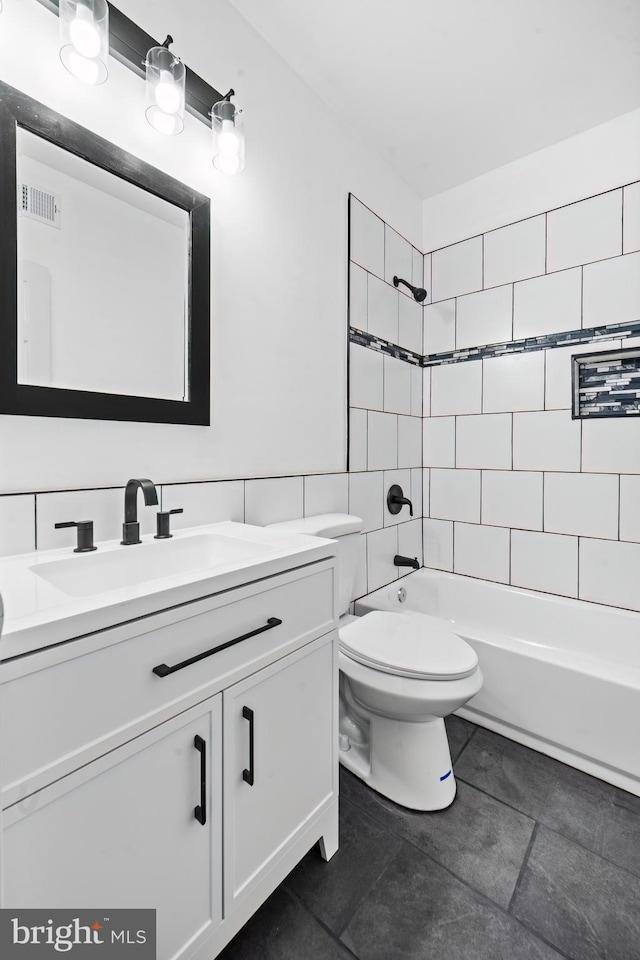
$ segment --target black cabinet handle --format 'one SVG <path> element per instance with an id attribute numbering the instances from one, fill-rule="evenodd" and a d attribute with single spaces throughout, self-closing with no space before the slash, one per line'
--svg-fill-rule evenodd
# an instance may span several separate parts
<path id="1" fill-rule="evenodd" d="M 176 664 L 172 666 L 165 664 L 161 664 L 154 667 L 152 672 L 162 678 L 193 664 L 198 662 L 214 654 L 245 640 L 262 633 L 282 624 L 282 620 L 274 617 L 268 619 L 266 625 L 249 632 L 210 649 L 202 653 Z"/>
<path id="2" fill-rule="evenodd" d="M 197 805 L 194 810 L 194 816 L 203 827 L 206 823 L 206 743 L 204 739 L 197 734 L 194 738 L 194 746 L 200 753 L 200 805 Z"/>
<path id="3" fill-rule="evenodd" d="M 249 724 L 249 768 L 243 770 L 243 780 L 251 786 L 254 786 L 254 713 L 251 708 L 244 706 L 242 711 L 242 715 L 244 719 L 248 720 Z"/>

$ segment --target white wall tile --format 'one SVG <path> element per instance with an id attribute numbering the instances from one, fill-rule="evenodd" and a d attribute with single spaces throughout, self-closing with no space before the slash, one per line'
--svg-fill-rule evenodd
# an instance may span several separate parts
<path id="1" fill-rule="evenodd" d="M 352 195 L 350 210 L 350 259 L 356 262 L 367 270 L 375 274 L 379 277 L 384 277 L 384 222 Z"/>
<path id="2" fill-rule="evenodd" d="M 636 610 L 640 610 L 640 591 L 638 587 L 640 580 L 640 544 L 582 538 L 580 542 L 580 599 Z"/>
<path id="3" fill-rule="evenodd" d="M 640 181 L 623 188 L 623 253 L 628 253 L 633 251 L 640 250 Z"/>
<path id="4" fill-rule="evenodd" d="M 399 336 L 398 341 L 399 345 L 420 355 L 423 355 L 423 306 L 412 298 L 403 297 L 399 298 Z"/>
<path id="5" fill-rule="evenodd" d="M 183 507 L 184 513 L 171 517 L 171 528 L 177 529 L 229 520 L 244 523 L 244 480 L 162 485 L 162 511 Z"/>
<path id="6" fill-rule="evenodd" d="M 303 477 L 274 478 L 247 480 L 245 484 L 245 522 L 260 526 L 285 520 L 301 518 L 304 512 L 303 491 Z"/>
<path id="7" fill-rule="evenodd" d="M 75 520 L 92 520 L 94 524 L 94 541 L 121 540 L 124 517 L 124 489 L 84 490 L 37 494 L 37 539 L 38 549 L 53 549 L 67 546 L 76 547 L 77 533 L 75 529 L 55 530 L 54 523 Z M 156 515 L 160 508 L 160 489 L 158 489 L 158 506 L 146 506 L 141 492 L 137 495 L 137 510 L 141 536 L 155 535 L 156 531 Z M 171 506 L 183 506 L 188 511 L 187 504 L 177 503 Z M 183 515 L 184 526 L 193 525 L 197 520 L 188 525 Z"/>
<path id="8" fill-rule="evenodd" d="M 431 414 L 431 368 L 423 368 L 423 387 L 422 398 L 423 402 L 422 409 L 422 415 L 428 418 Z"/>
<path id="9" fill-rule="evenodd" d="M 582 421 L 582 468 L 584 472 L 605 473 L 640 473 L 640 420 L 636 418 L 612 418 L 610 419 L 586 419 Z"/>
<path id="10" fill-rule="evenodd" d="M 358 409 L 349 409 L 349 454 L 349 471 L 367 470 L 367 411 Z"/>
<path id="11" fill-rule="evenodd" d="M 394 275 L 411 283 L 413 270 L 413 254 L 411 244 L 388 225 L 385 225 L 385 280 L 391 285 Z M 407 295 L 411 296 L 410 292 L 402 287 L 400 291 L 406 290 Z"/>
<path id="12" fill-rule="evenodd" d="M 431 416 L 439 416 L 480 413 L 482 409 L 482 360 L 440 365 L 431 368 Z"/>
<path id="13" fill-rule="evenodd" d="M 635 476 L 623 475 L 620 479 L 620 527 L 619 534 L 621 540 L 640 542 L 640 475 Z"/>
<path id="14" fill-rule="evenodd" d="M 508 285 L 471 294 L 458 298 L 456 317 L 456 349 L 488 344 L 506 342 L 512 340 L 512 309 L 513 287 Z"/>
<path id="15" fill-rule="evenodd" d="M 411 410 L 411 372 L 412 366 L 404 361 L 384 354 L 384 410 L 388 412 L 410 414 Z"/>
<path id="16" fill-rule="evenodd" d="M 409 508 L 407 505 L 403 505 L 399 513 L 393 514 L 389 511 L 387 503 L 387 497 L 391 486 L 395 484 L 399 485 L 403 489 L 403 494 L 406 498 L 411 499 L 411 472 L 408 468 L 404 470 L 388 471 L 384 471 L 383 490 L 383 502 L 384 526 L 391 526 L 407 522 L 410 518 Z"/>
<path id="17" fill-rule="evenodd" d="M 418 417 L 398 416 L 398 468 L 422 466 L 422 419 Z"/>
<path id="18" fill-rule="evenodd" d="M 366 535 L 361 535 L 358 547 L 358 556 L 355 580 L 352 595 L 352 599 L 357 599 L 367 594 L 368 590 L 367 579 L 367 540 Z"/>
<path id="19" fill-rule="evenodd" d="M 453 522 L 424 518 L 423 525 L 424 566 L 446 571 L 453 571 Z"/>
<path id="20" fill-rule="evenodd" d="M 462 523 L 454 523 L 454 572 L 466 575 L 503 583 L 509 583 L 510 530 L 506 529 Z"/>
<path id="21" fill-rule="evenodd" d="M 349 322 L 350 326 L 366 331 L 368 323 L 367 315 L 368 289 L 368 280 L 366 271 L 352 261 L 349 265 L 350 276 L 349 295 Z"/>
<path id="22" fill-rule="evenodd" d="M 523 471 L 482 471 L 482 507 L 481 520 L 483 524 L 533 530 L 542 530 L 543 508 L 543 474 Z"/>
<path id="23" fill-rule="evenodd" d="M 424 278 L 424 261 L 425 259 L 422 253 L 415 248 L 412 248 L 412 285 L 420 287 L 425 287 Z M 427 287 L 427 295 L 429 295 L 429 291 Z M 429 296 L 427 296 L 427 302 L 429 302 Z"/>
<path id="24" fill-rule="evenodd" d="M 367 534 L 367 556 L 368 590 L 373 591 L 397 579 L 398 575 L 398 568 L 394 565 L 393 560 L 398 551 L 397 546 L 397 528 L 393 526 Z"/>
<path id="25" fill-rule="evenodd" d="M 514 287 L 514 312 L 513 335 L 514 339 L 540 336 L 557 332 L 581 329 L 581 269 L 577 268 L 517 283 Z"/>
<path id="26" fill-rule="evenodd" d="M 424 287 L 428 293 L 424 303 L 428 304 L 432 302 L 431 278 L 432 269 L 431 271 L 431 253 L 424 255 L 423 262 L 423 267 L 422 282 L 420 285 Z"/>
<path id="27" fill-rule="evenodd" d="M 547 473 L 545 477 L 544 488 L 544 527 L 545 531 L 599 538 L 618 539 L 618 502 L 619 480 L 617 475 Z"/>
<path id="28" fill-rule="evenodd" d="M 348 513 L 349 496 L 348 491 L 348 477 L 346 473 L 336 474 L 314 475 L 304 477 L 304 516 L 314 516 L 329 513 Z"/>
<path id="29" fill-rule="evenodd" d="M 430 484 L 430 517 L 438 519 L 447 519 L 475 523 L 480 523 L 480 471 L 472 470 L 458 470 L 432 469 Z"/>
<path id="30" fill-rule="evenodd" d="M 483 413 L 510 411 L 543 410 L 544 406 L 544 351 L 533 351 L 526 353 L 514 354 L 483 360 Z"/>
<path id="31" fill-rule="evenodd" d="M 411 386 L 411 397 L 410 412 L 412 416 L 422 417 L 422 413 L 423 397 L 422 393 L 423 387 L 423 371 L 421 367 L 410 364 L 411 374 L 410 372 Z"/>
<path id="32" fill-rule="evenodd" d="M 535 590 L 571 597 L 577 597 L 578 581 L 578 538 L 562 535 L 512 530 L 511 539 L 511 584 Z"/>
<path id="33" fill-rule="evenodd" d="M 575 355 L 619 349 L 621 344 L 621 340 L 582 344 L 577 344 L 570 347 L 562 347 L 545 350 L 545 409 L 570 409 L 572 405 L 572 367 L 571 358 Z"/>
<path id="34" fill-rule="evenodd" d="M 455 347 L 455 298 L 424 307 L 424 355 L 430 355 L 453 351 Z"/>
<path id="35" fill-rule="evenodd" d="M 349 493 L 348 512 L 363 519 L 363 532 L 368 532 L 382 527 L 384 523 L 384 512 L 386 508 L 386 493 L 384 489 L 384 474 L 380 472 L 369 472 L 360 474 L 350 474 L 349 479 Z"/>
<path id="36" fill-rule="evenodd" d="M 456 417 L 456 458 L 455 465 L 459 468 L 488 468 L 510 470 L 512 465 L 512 415 L 507 413 Z M 438 418 L 434 418 L 433 422 L 438 422 Z"/>
<path id="37" fill-rule="evenodd" d="M 402 524 L 398 528 L 398 553 L 403 556 L 417 559 L 421 566 L 423 562 L 422 557 L 422 519 L 415 519 Z M 410 572 L 412 572 L 411 568 L 398 568 L 399 576 L 405 575 Z"/>
<path id="38" fill-rule="evenodd" d="M 432 253 L 432 302 L 443 300 L 482 289 L 482 237 L 478 236 L 444 248 Z"/>
<path id="39" fill-rule="evenodd" d="M 398 290 L 374 276 L 368 275 L 368 332 L 389 342 L 397 344 L 399 337 L 398 314 Z"/>
<path id="40" fill-rule="evenodd" d="M 486 233 L 484 237 L 484 284 L 485 288 L 543 274 L 545 270 L 545 216 L 541 215 Z"/>
<path id="41" fill-rule="evenodd" d="M 576 265 L 619 255 L 622 251 L 622 190 L 618 189 L 552 211 L 547 214 L 547 271 L 551 272 Z"/>
<path id="42" fill-rule="evenodd" d="M 411 491 L 409 496 L 413 504 L 414 518 L 421 517 L 423 512 L 423 474 L 425 471 L 421 468 L 412 468 L 410 472 L 411 476 Z"/>
<path id="43" fill-rule="evenodd" d="M 422 499 L 422 510 L 423 516 L 428 517 L 430 513 L 430 469 L 422 469 L 422 490 L 423 494 Z"/>
<path id="44" fill-rule="evenodd" d="M 0 556 L 5 556 L 35 551 L 35 500 L 34 495 L 21 495 L 0 497 Z M 90 519 L 83 517 L 63 517 L 60 519 Z M 68 531 L 58 531 L 62 534 Z M 58 546 L 65 545 L 58 542 Z"/>
<path id="45" fill-rule="evenodd" d="M 583 272 L 583 327 L 587 328 L 603 324 L 623 323 L 640 319 L 640 251 L 617 258 L 585 266 Z"/>
<path id="46" fill-rule="evenodd" d="M 397 465 L 397 415 L 370 411 L 368 415 L 368 470 L 396 469 Z"/>
<path id="47" fill-rule="evenodd" d="M 383 364 L 384 356 L 375 350 L 350 342 L 349 399 L 349 404 L 353 407 L 382 410 L 384 397 L 383 388 Z"/>
<path id="48" fill-rule="evenodd" d="M 455 417 L 426 417 L 423 421 L 423 462 L 425 466 L 442 467 L 455 467 L 455 451 L 456 421 Z"/>
<path id="49" fill-rule="evenodd" d="M 571 419 L 569 411 L 560 410 L 535 413 L 515 413 L 513 420 L 513 466 L 515 470 L 546 471 L 560 471 L 571 472 L 580 470 L 580 421 Z"/>

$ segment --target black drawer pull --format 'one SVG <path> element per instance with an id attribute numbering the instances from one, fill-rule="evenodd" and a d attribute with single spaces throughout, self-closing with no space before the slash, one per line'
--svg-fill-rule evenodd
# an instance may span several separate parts
<path id="1" fill-rule="evenodd" d="M 210 649 L 202 653 L 183 661 L 172 666 L 165 664 L 161 664 L 154 667 L 152 672 L 161 678 L 169 675 L 188 666 L 198 662 L 214 654 L 245 640 L 262 633 L 275 627 L 282 624 L 282 620 L 274 617 L 268 619 L 266 625 L 256 629 Z"/>
<path id="2" fill-rule="evenodd" d="M 194 816 L 203 827 L 206 823 L 206 743 L 202 737 L 197 734 L 194 738 L 194 746 L 200 753 L 200 805 L 197 805 L 194 810 Z"/>
<path id="3" fill-rule="evenodd" d="M 244 706 L 242 712 L 243 718 L 249 721 L 249 768 L 243 770 L 243 780 L 251 786 L 254 786 L 254 713 L 251 708 Z"/>

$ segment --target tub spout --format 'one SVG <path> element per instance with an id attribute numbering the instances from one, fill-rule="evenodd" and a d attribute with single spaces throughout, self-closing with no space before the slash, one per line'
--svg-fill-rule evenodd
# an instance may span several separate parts
<path id="1" fill-rule="evenodd" d="M 420 569 L 420 564 L 417 558 L 410 558 L 399 555 L 395 555 L 394 560 L 394 565 L 401 567 L 407 566 L 416 569 Z"/>

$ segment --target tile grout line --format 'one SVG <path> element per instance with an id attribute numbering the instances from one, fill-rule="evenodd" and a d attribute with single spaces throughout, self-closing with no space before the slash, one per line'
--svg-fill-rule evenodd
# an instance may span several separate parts
<path id="1" fill-rule="evenodd" d="M 533 846 L 537 836 L 539 826 L 539 822 L 535 819 L 528 845 L 524 855 L 507 909 L 507 913 L 512 914 L 512 910 L 523 879 L 524 873 L 528 865 Z"/>

